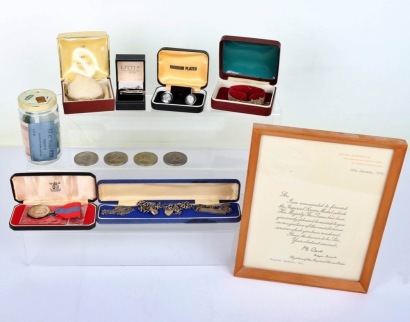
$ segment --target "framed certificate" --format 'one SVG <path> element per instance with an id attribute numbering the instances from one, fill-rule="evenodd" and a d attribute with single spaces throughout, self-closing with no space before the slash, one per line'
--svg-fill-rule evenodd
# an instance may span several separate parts
<path id="1" fill-rule="evenodd" d="M 255 124 L 253 130 L 242 216 L 234 276 L 367 293 L 385 226 L 408 144 L 404 140 L 279 126 Z"/>

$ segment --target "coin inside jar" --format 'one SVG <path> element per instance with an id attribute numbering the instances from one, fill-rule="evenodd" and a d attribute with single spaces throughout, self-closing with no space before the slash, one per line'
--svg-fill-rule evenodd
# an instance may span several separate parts
<path id="1" fill-rule="evenodd" d="M 45 217 L 51 212 L 49 207 L 42 205 L 34 205 L 36 206 L 32 206 L 28 211 L 27 215 L 31 217 L 37 219 Z"/>
<path id="2" fill-rule="evenodd" d="M 99 159 L 97 154 L 93 152 L 89 151 L 83 151 L 85 152 L 81 152 L 75 155 L 74 160 L 74 161 L 77 165 L 84 166 L 89 166 L 93 165 L 97 163 Z"/>
<path id="3" fill-rule="evenodd" d="M 163 158 L 164 162 L 168 165 L 175 166 L 179 166 L 184 165 L 187 161 L 187 157 L 184 153 L 180 152 L 168 152 L 170 153 L 166 153 Z"/>
<path id="4" fill-rule="evenodd" d="M 134 161 L 137 165 L 144 166 L 151 166 L 157 163 L 158 162 L 158 158 L 156 154 L 151 152 L 139 152 L 141 153 L 137 153 L 134 157 Z"/>
<path id="5" fill-rule="evenodd" d="M 124 164 L 128 162 L 128 158 L 127 153 L 114 151 L 114 152 L 107 153 L 104 157 L 104 161 L 107 165 L 114 166 L 119 166 Z"/>

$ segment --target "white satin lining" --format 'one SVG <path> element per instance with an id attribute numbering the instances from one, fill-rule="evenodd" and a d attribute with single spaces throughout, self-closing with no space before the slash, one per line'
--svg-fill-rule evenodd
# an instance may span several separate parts
<path id="1" fill-rule="evenodd" d="M 17 176 L 12 179 L 14 190 L 16 200 L 20 201 L 25 204 L 63 204 L 69 202 L 76 201 L 85 204 L 90 200 L 96 199 L 96 190 L 94 177 L 86 176 L 64 175 L 46 175 L 36 176 Z"/>
<path id="2" fill-rule="evenodd" d="M 189 182 L 185 183 L 106 183 L 98 185 L 100 202 L 118 201 L 120 205 L 134 205 L 141 200 L 193 200 L 197 203 L 204 204 L 214 204 L 218 203 L 222 200 L 229 200 L 234 201 L 238 199 L 239 189 L 239 184 L 230 182 L 226 183 L 192 183 Z"/>

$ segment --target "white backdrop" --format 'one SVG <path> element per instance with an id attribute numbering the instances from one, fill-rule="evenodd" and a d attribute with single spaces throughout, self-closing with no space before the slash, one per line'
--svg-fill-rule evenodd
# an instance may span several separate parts
<path id="1" fill-rule="evenodd" d="M 398 321 L 409 321 L 410 276 L 408 228 L 410 224 L 408 194 L 410 179 L 410 165 L 407 158 L 398 187 L 376 265 L 369 294 L 365 295 L 232 277 L 233 267 L 217 266 L 24 266 L 25 244 L 24 234 L 10 230 L 7 223 L 14 204 L 8 179 L 13 173 L 28 170 L 23 151 L 17 109 L 17 96 L 24 90 L 44 87 L 61 94 L 56 34 L 69 31 L 103 30 L 110 34 L 111 56 L 111 74 L 115 85 L 115 54 L 145 54 L 147 65 L 147 93 L 152 94 L 156 87 L 156 54 L 164 46 L 207 50 L 210 56 L 209 82 L 207 89 L 209 99 L 218 80 L 218 45 L 223 34 L 279 40 L 282 45 L 277 96 L 277 102 L 282 111 L 282 125 L 410 139 L 410 36 L 410 2 L 405 0 L 320 1 L 316 0 L 195 1 L 121 0 L 110 2 L 95 0 L 52 1 L 48 0 L 27 1 L 15 0 L 3 3 L 0 12 L 0 111 L 0 157 L 2 166 L 0 172 L 0 317 L 6 321 L 236 321 Z M 63 127 L 63 143 L 71 153 L 82 146 L 104 147 L 118 145 L 134 148 L 134 144 L 159 144 L 153 132 L 166 128 L 170 134 L 183 124 L 185 132 L 170 136 L 166 144 L 185 145 L 197 142 L 199 148 L 216 145 L 246 146 L 250 128 L 241 125 L 255 121 L 272 122 L 272 118 L 254 117 L 227 112 L 217 113 L 209 109 L 209 101 L 206 110 L 198 115 L 152 111 L 95 113 L 91 115 L 60 115 Z M 128 177 L 138 175 L 130 166 L 119 174 Z M 175 169 L 169 176 L 184 176 L 186 172 Z M 231 169 L 245 175 L 246 168 L 240 164 L 241 169 Z M 146 135 L 138 136 L 137 127 L 142 127 Z M 221 174 L 205 167 L 204 172 Z M 222 123 L 229 123 L 232 128 L 227 130 Z M 98 136 L 103 129 L 108 135 Z M 63 153 L 63 161 L 71 156 Z M 227 153 L 227 163 L 233 158 Z"/>
<path id="2" fill-rule="evenodd" d="M 111 2 L 74 0 L 57 4 L 51 1 L 40 0 L 32 2 L 16 0 L 8 3 L 0 12 L 0 28 L 1 50 L 0 107 L 3 114 L 0 120 L 0 145 L 9 146 L 21 145 L 17 108 L 17 95 L 27 89 L 45 87 L 60 94 L 58 51 L 56 37 L 59 32 L 94 30 L 104 30 L 110 34 L 111 64 L 111 76 L 115 80 L 114 62 L 116 53 L 138 53 L 146 55 L 147 67 L 147 94 L 152 94 L 157 86 L 156 73 L 156 55 L 158 50 L 165 46 L 207 50 L 210 56 L 209 82 L 207 89 L 210 97 L 218 79 L 218 43 L 222 35 L 234 35 L 279 40 L 282 44 L 277 100 L 283 111 L 282 125 L 284 125 L 405 138 L 410 138 L 409 90 L 410 24 L 407 14 L 410 8 L 410 3 L 406 1 L 308 1 L 304 0 L 290 1 L 211 1 L 202 2 L 181 0 L 169 1 L 135 1 L 122 0 Z"/>

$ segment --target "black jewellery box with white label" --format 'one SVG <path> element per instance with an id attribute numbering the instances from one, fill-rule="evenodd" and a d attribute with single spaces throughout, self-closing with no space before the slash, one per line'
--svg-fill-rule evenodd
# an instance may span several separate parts
<path id="1" fill-rule="evenodd" d="M 146 94 L 145 67 L 145 55 L 139 54 L 117 54 L 116 57 L 116 110 L 145 110 L 146 104 L 145 100 Z"/>
<path id="2" fill-rule="evenodd" d="M 160 49 L 157 55 L 157 78 L 161 86 L 156 89 L 152 98 L 151 104 L 153 109 L 169 111 L 182 112 L 198 113 L 203 111 L 207 94 L 204 89 L 207 85 L 208 81 L 209 65 L 209 56 L 207 52 L 202 50 L 194 50 L 165 47 Z"/>
<path id="3" fill-rule="evenodd" d="M 96 224 L 96 213 L 97 207 L 93 203 L 97 198 L 96 178 L 93 174 L 84 172 L 61 172 L 39 173 L 16 173 L 10 179 L 13 196 L 18 203 L 14 208 L 9 223 L 10 228 L 14 230 L 88 230 L 94 228 Z"/>
<path id="4" fill-rule="evenodd" d="M 134 224 L 157 223 L 225 223 L 240 222 L 241 212 L 238 202 L 241 184 L 235 179 L 176 179 L 132 180 L 99 180 L 98 185 L 98 194 L 99 206 L 97 220 L 99 224 Z"/>

